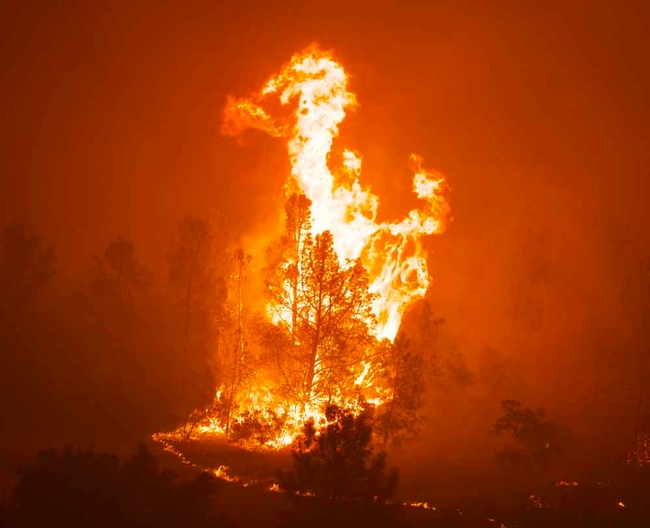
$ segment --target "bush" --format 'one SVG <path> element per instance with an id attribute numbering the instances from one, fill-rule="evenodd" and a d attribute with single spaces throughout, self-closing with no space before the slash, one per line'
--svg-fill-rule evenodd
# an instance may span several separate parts
<path id="1" fill-rule="evenodd" d="M 9 514 L 11 526 L 65 526 L 120 527 L 214 526 L 214 516 L 211 498 L 220 482 L 212 475 L 203 472 L 192 482 L 181 482 L 173 472 L 159 470 L 154 458 L 145 446 L 141 444 L 135 456 L 123 464 L 112 454 L 96 454 L 91 450 L 73 450 L 70 446 L 61 451 L 51 449 L 42 451 L 36 460 L 24 466 L 19 473 L 19 481 L 15 489 L 16 506 Z"/>
<path id="2" fill-rule="evenodd" d="M 387 456 L 385 452 L 374 453 L 371 444 L 373 433 L 373 419 L 372 410 L 368 408 L 356 415 L 351 411 L 330 404 L 326 409 L 327 426 L 322 430 L 317 430 L 312 420 L 308 422 L 294 446 L 293 453 L 294 465 L 293 470 L 280 476 L 280 487 L 292 493 L 311 494 L 317 497 L 331 499 L 353 499 L 384 503 L 393 496 L 397 485 L 397 471 L 393 469 L 387 472 Z"/>

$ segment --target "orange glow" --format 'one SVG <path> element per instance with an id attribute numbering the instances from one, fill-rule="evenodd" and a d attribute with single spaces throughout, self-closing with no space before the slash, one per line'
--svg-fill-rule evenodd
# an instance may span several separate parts
<path id="1" fill-rule="evenodd" d="M 260 91 L 251 98 L 241 99 L 228 98 L 222 130 L 225 135 L 237 136 L 249 127 L 286 139 L 292 170 L 292 180 L 286 184 L 288 189 L 298 188 L 312 203 L 312 235 L 330 231 L 334 239 L 334 246 L 341 264 L 360 258 L 370 277 L 370 292 L 378 294 L 372 308 L 378 321 L 377 337 L 393 340 L 397 334 L 404 311 L 408 305 L 424 296 L 430 283 L 425 252 L 420 237 L 443 232 L 450 218 L 450 210 L 445 198 L 448 189 L 443 176 L 423 168 L 421 156 L 411 155 L 410 160 L 413 173 L 413 191 L 422 203 L 420 208 L 412 210 L 401 221 L 376 222 L 379 198 L 360 182 L 363 158 L 349 150 L 343 150 L 343 162 L 340 170 L 331 170 L 328 162 L 334 140 L 348 109 L 356 106 L 356 96 L 348 90 L 347 76 L 342 66 L 331 55 L 313 45 L 295 56 L 280 72 L 268 80 Z M 297 103 L 291 120 L 278 122 L 261 106 L 271 96 L 277 97 L 282 105 Z"/>
<path id="2" fill-rule="evenodd" d="M 424 296 L 430 284 L 425 251 L 421 242 L 421 237 L 443 232 L 451 214 L 445 196 L 448 190 L 442 175 L 423 168 L 421 156 L 411 155 L 410 164 L 413 174 L 413 191 L 421 203 L 420 208 L 411 210 L 401 221 L 376 222 L 379 198 L 361 183 L 362 157 L 348 149 L 342 150 L 342 164 L 338 170 L 331 170 L 328 163 L 333 144 L 347 110 L 355 106 L 357 97 L 349 91 L 347 74 L 331 54 L 312 46 L 295 55 L 283 69 L 267 81 L 259 92 L 246 99 L 227 98 L 221 133 L 235 137 L 252 128 L 286 140 L 291 166 L 291 177 L 286 184 L 287 194 L 303 193 L 311 202 L 311 236 L 328 231 L 332 234 L 334 251 L 341 267 L 346 268 L 359 259 L 369 276 L 368 292 L 373 294 L 372 310 L 377 322 L 369 325 L 377 339 L 395 340 L 406 306 Z M 327 424 L 324 408 L 329 403 L 356 412 L 361 412 L 363 400 L 377 407 L 388 401 L 391 390 L 376 381 L 383 368 L 369 356 L 349 366 L 352 375 L 349 394 L 343 386 L 324 394 L 311 391 L 299 401 L 286 401 L 264 380 L 258 380 L 238 396 L 236 416 L 228 416 L 227 422 L 237 424 L 247 416 L 272 425 L 273 433 L 261 442 L 264 447 L 278 449 L 289 446 L 310 419 L 318 429 Z M 229 435 L 229 426 L 215 412 L 196 425 L 195 435 Z M 265 312 L 273 324 L 292 329 L 291 308 L 270 303 Z M 291 119 L 276 120 L 261 104 L 272 97 L 277 97 L 282 105 L 296 104 Z M 173 440 L 182 437 L 181 429 L 167 435 L 159 435 L 159 439 Z M 288 280 L 282 286 L 291 297 L 291 287 Z M 217 402 L 226 392 L 223 387 L 217 393 Z M 318 365 L 321 359 L 316 351 L 313 361 Z M 319 375 L 316 371 L 312 376 L 315 384 Z"/>

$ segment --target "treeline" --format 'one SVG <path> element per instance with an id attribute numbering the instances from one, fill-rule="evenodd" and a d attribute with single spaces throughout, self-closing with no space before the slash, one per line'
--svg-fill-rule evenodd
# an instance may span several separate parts
<path id="1" fill-rule="evenodd" d="M 254 263 L 244 249 L 234 246 L 216 224 L 197 216 L 186 216 L 170 241 L 166 279 L 157 281 L 139 258 L 135 244 L 121 236 L 108 242 L 87 276 L 75 282 L 59 282 L 61 265 L 54 249 L 18 223 L 4 230 L 0 248 L 1 355 L 0 386 L 5 440 L 27 445 L 28 450 L 44 445 L 144 438 L 153 432 L 183 426 L 188 435 L 207 417 L 219 419 L 231 441 L 267 442 L 283 419 L 261 404 L 254 412 L 246 405 L 254 389 L 291 404 L 306 405 L 312 402 L 335 402 L 342 392 L 356 396 L 362 406 L 381 396 L 382 404 L 372 408 L 372 429 L 363 426 L 364 415 L 343 414 L 329 424 L 363 452 L 372 444 L 385 449 L 414 438 L 423 427 L 439 427 L 438 438 L 453 437 L 457 421 L 463 420 L 459 405 L 481 404 L 483 396 L 503 406 L 485 417 L 481 434 L 495 433 L 508 441 L 494 450 L 497 471 L 513 481 L 519 495 L 564 480 L 570 484 L 575 473 L 571 456 L 590 446 L 571 439 L 571 428 L 510 397 L 521 393 L 521 374 L 513 371 L 500 352 L 486 347 L 474 369 L 469 367 L 462 353 L 441 337 L 446 323 L 425 303 L 410 314 L 394 344 L 374 339 L 366 272 L 358 263 L 339 264 L 330 235 L 309 236 L 308 202 L 296 195 L 287 202 L 285 229 L 280 239 L 271 243 L 263 263 Z M 644 265 L 626 289 L 625 305 L 635 326 L 632 360 L 634 372 L 623 379 L 635 396 L 626 403 L 631 414 L 636 414 L 635 431 L 603 432 L 603 436 L 621 439 L 611 452 L 620 454 L 618 467 L 613 459 L 598 462 L 609 479 L 621 467 L 622 483 L 615 491 L 627 507 L 636 502 L 635 510 L 646 508 L 643 497 L 634 494 L 646 489 L 648 452 L 646 400 L 647 359 L 648 267 Z M 337 448 L 308 424 L 306 435 L 295 448 L 297 462 L 294 475 L 285 475 L 285 487 L 315 493 L 325 484 L 326 494 L 350 493 L 344 487 L 354 481 Z M 376 458 L 364 458 L 364 480 L 351 491 L 378 485 L 383 494 L 393 490 L 381 450 Z M 596 403 L 611 394 L 604 380 L 620 369 L 618 364 L 604 364 Z M 278 309 L 275 314 L 266 311 L 270 299 Z M 532 507 L 555 500 L 539 497 Z M 118 469 L 102 458 L 98 464 Z M 618 506 L 607 497 L 607 508 Z M 472 421 L 483 407 L 475 407 Z"/>
<path id="2" fill-rule="evenodd" d="M 12 499 L 3 512 L 3 526 L 29 527 L 52 523 L 61 526 L 89 527 L 138 526 L 222 526 L 212 506 L 212 499 L 221 482 L 209 473 L 201 473 L 192 480 L 180 480 L 174 472 L 161 469 L 148 449 L 142 443 L 134 456 L 122 463 L 116 455 L 87 449 L 74 449 L 70 446 L 60 450 L 46 449 L 40 451 L 37 457 L 20 468 L 18 482 L 13 491 Z"/>
<path id="3" fill-rule="evenodd" d="M 217 223 L 198 216 L 186 216 L 170 239 L 165 280 L 157 280 L 140 257 L 135 243 L 121 236 L 107 242 L 104 252 L 96 256 L 88 273 L 63 280 L 60 272 L 66 264 L 39 235 L 16 223 L 2 231 L 0 253 L 0 336 L 3 348 L 0 386 L 3 414 L 9 431 L 21 442 L 27 438 L 67 441 L 94 440 L 98 435 L 134 438 L 183 425 L 190 434 L 196 424 L 208 415 L 218 419 L 233 440 L 255 438 L 262 443 L 268 438 L 274 417 L 262 410 L 252 413 L 247 402 L 254 388 L 293 406 L 328 401 L 341 395 L 359 394 L 364 387 L 381 387 L 383 393 L 368 394 L 390 403 L 382 408 L 381 433 L 385 445 L 417 430 L 427 377 L 457 379 L 462 384 L 470 377 L 462 357 L 451 349 L 445 358 L 437 346 L 437 334 L 442 321 L 426 306 L 409 335 L 401 335 L 393 345 L 375 339 L 367 274 L 359 262 L 341 266 L 328 233 L 311 238 L 309 206 L 304 195 L 288 199 L 285 230 L 279 240 L 271 242 L 262 262 L 253 263 L 244 248 L 236 247 Z M 355 384 L 366 365 L 373 368 L 366 379 Z M 277 313 L 268 313 L 269 302 Z"/>
<path id="4" fill-rule="evenodd" d="M 119 440 L 143 438 L 161 428 L 172 428 L 195 408 L 205 404 L 215 393 L 215 319 L 219 304 L 225 297 L 224 286 L 227 276 L 226 250 L 220 247 L 214 228 L 208 220 L 197 216 L 187 216 L 171 237 L 166 280 L 155 282 L 153 275 L 141 261 L 134 243 L 121 236 L 107 242 L 105 251 L 95 257 L 92 268 L 80 276 L 62 277 L 65 265 L 41 237 L 20 224 L 9 225 L 0 236 L 0 362 L 0 398 L 7 442 L 38 444 L 66 441 L 88 442 L 110 437 Z"/>
<path id="5" fill-rule="evenodd" d="M 535 434 L 520 434 L 512 419 L 502 422 L 497 430 L 510 432 L 511 444 L 498 459 L 502 467 L 537 467 L 549 452 L 575 453 L 603 442 L 609 455 L 645 463 L 650 460 L 648 436 L 648 358 L 650 299 L 650 267 L 643 262 L 624 289 L 623 301 L 633 332 L 616 357 L 592 355 L 597 376 L 592 401 L 587 403 L 583 418 L 587 425 L 579 443 L 562 427 L 547 427 L 540 414 L 512 401 L 512 397 L 529 403 L 531 395 L 523 389 L 525 377 L 501 352 L 487 346 L 471 368 L 455 344 L 444 339 L 445 321 L 425 302 L 408 314 L 394 344 L 375 338 L 367 273 L 358 262 L 340 264 L 330 233 L 311 237 L 308 200 L 296 194 L 286 202 L 285 229 L 278 240 L 271 241 L 263 260 L 256 262 L 215 223 L 199 216 L 186 216 L 171 236 L 164 280 L 156 279 L 139 257 L 136 244 L 120 236 L 107 242 L 88 274 L 63 283 L 58 272 L 63 266 L 54 249 L 25 227 L 15 223 L 2 232 L 0 250 L 0 398 L 7 440 L 35 449 L 46 443 L 141 439 L 155 432 L 180 427 L 190 436 L 204 419 L 216 420 L 231 441 L 266 442 L 285 425 L 276 407 L 263 404 L 267 397 L 287 405 L 340 403 L 343 396 L 365 402 L 381 401 L 374 411 L 374 437 L 384 449 L 414 438 L 423 427 L 436 428 L 435 437 L 449 438 L 471 412 L 486 436 L 499 414 L 499 401 L 508 402 L 502 412 L 534 426 Z M 483 438 L 470 440 L 480 450 Z M 615 418 L 622 427 L 609 427 Z"/>

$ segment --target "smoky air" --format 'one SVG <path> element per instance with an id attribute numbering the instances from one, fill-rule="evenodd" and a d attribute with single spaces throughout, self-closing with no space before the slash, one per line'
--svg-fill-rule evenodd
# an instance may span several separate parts
<path id="1" fill-rule="evenodd" d="M 647 521 L 650 483 L 650 261 L 646 39 L 648 7 L 577 3 L 554 10 L 507 1 L 508 6 L 395 5 L 389 2 L 255 3 L 235 6 L 212 2 L 94 6 L 2 4 L 2 175 L 0 179 L 0 487 L 0 524 L 25 527 L 63 521 L 72 526 L 267 525 L 340 524 L 498 526 L 633 526 Z"/>

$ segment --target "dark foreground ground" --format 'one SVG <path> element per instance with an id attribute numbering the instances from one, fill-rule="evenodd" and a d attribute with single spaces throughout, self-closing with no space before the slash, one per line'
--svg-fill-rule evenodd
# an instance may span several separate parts
<path id="1" fill-rule="evenodd" d="M 236 482 L 226 482 L 214 499 L 214 506 L 227 518 L 243 526 L 333 526 L 337 525 L 412 526 L 520 528 L 527 527 L 605 527 L 650 526 L 650 491 L 646 491 L 641 481 L 626 489 L 599 484 L 576 486 L 554 486 L 539 491 L 535 494 L 504 497 L 504 480 L 495 481 L 492 487 L 484 481 L 467 482 L 467 493 L 453 500 L 441 498 L 449 495 L 441 488 L 437 501 L 435 496 L 408 496 L 413 492 L 414 486 L 401 486 L 393 506 L 378 508 L 349 503 L 326 503 L 307 497 L 292 497 L 268 490 L 277 479 L 278 471 L 290 468 L 292 461 L 290 452 L 251 452 L 242 450 L 218 440 L 174 444 L 177 451 L 183 453 L 182 457 L 163 450 L 160 444 L 153 447 L 163 463 L 189 475 L 203 468 L 229 467 L 223 475 Z M 472 487 L 485 494 L 484 499 L 478 498 Z"/>
<path id="2" fill-rule="evenodd" d="M 296 497 L 270 490 L 278 471 L 291 466 L 291 453 L 251 453 L 215 440 L 172 445 L 176 453 L 157 442 L 149 441 L 146 446 L 156 465 L 156 470 L 141 462 L 138 471 L 125 472 L 126 484 L 120 484 L 127 495 L 116 493 L 114 498 L 107 495 L 112 488 L 105 486 L 106 477 L 97 475 L 97 467 L 67 474 L 57 481 L 52 479 L 52 467 L 46 468 L 34 483 L 27 487 L 30 508 L 17 515 L 15 497 L 5 487 L 0 526 L 17 527 L 53 525 L 102 527 L 107 526 L 205 527 L 216 526 L 311 527 L 374 526 L 527 528 L 531 527 L 623 527 L 650 526 L 650 495 L 640 480 L 628 489 L 581 486 L 551 489 L 543 495 L 533 495 L 508 502 L 458 500 L 435 502 L 435 497 L 412 497 L 412 500 L 427 500 L 430 508 L 405 505 L 406 497 L 401 495 L 394 505 L 380 507 L 351 501 L 341 502 L 322 501 L 307 497 Z M 229 466 L 221 474 L 228 480 L 212 478 L 201 469 Z M 18 465 L 28 463 L 27 456 L 4 464 L 6 476 Z M 114 517 L 123 500 L 129 504 L 129 513 Z M 179 476 L 173 485 L 166 475 L 171 470 Z M 158 502 L 146 502 L 146 497 L 154 494 Z M 71 489 L 61 493 L 61 484 Z M 87 505 L 98 500 L 96 509 Z M 12 487 L 21 481 L 14 478 Z M 486 487 L 484 481 L 476 487 Z"/>

